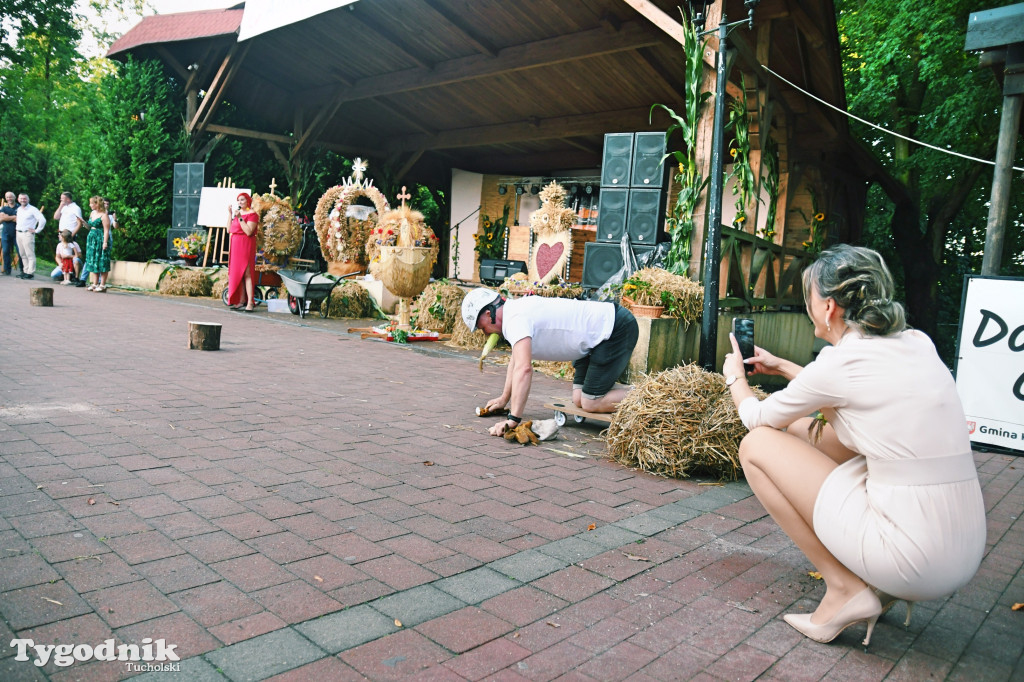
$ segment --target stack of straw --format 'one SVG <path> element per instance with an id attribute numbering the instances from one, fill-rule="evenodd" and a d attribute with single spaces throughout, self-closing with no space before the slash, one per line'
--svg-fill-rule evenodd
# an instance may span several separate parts
<path id="1" fill-rule="evenodd" d="M 453 333 L 457 326 L 464 326 L 461 320 L 461 305 L 466 292 L 458 286 L 445 280 L 438 280 L 428 284 L 421 294 L 413 304 L 415 316 L 414 321 L 415 326 L 422 329 L 430 329 L 444 333 Z"/>
<path id="2" fill-rule="evenodd" d="M 329 318 L 376 318 L 376 313 L 374 304 L 367 290 L 356 282 L 351 280 L 344 280 L 332 291 L 330 297 L 321 303 L 321 309 L 326 311 Z"/>
<path id="3" fill-rule="evenodd" d="M 741 422 L 722 375 L 706 371 L 694 364 L 677 367 L 642 377 L 619 405 L 607 433 L 610 456 L 618 463 L 662 476 L 684 478 L 694 474 L 703 474 L 725 479 L 736 479 L 741 471 L 738 455 L 739 442 L 748 431 Z M 766 395 L 756 387 L 754 391 L 760 400 Z"/>
<path id="4" fill-rule="evenodd" d="M 703 299 L 703 286 L 689 278 L 673 274 L 661 268 L 643 268 L 631 276 L 651 284 L 650 292 L 654 295 L 650 305 L 662 305 L 660 291 L 668 292 L 673 298 L 675 302 L 674 309 L 666 310 L 662 315 L 666 317 L 677 317 L 688 323 L 699 321 L 702 315 Z"/>
<path id="5" fill-rule="evenodd" d="M 212 284 L 208 276 L 201 269 L 178 268 L 171 268 L 165 272 L 158 285 L 158 290 L 161 294 L 181 296 L 210 296 Z"/>

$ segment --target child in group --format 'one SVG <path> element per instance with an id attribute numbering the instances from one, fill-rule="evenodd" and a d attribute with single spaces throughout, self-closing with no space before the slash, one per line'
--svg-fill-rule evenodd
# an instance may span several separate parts
<path id="1" fill-rule="evenodd" d="M 72 233 L 68 230 L 62 230 L 60 233 L 60 241 L 56 248 L 56 259 L 60 264 L 61 270 L 63 277 L 62 285 L 71 285 L 75 283 L 71 276 L 76 274 L 75 261 L 81 259 L 82 252 L 77 242 L 72 241 Z"/>

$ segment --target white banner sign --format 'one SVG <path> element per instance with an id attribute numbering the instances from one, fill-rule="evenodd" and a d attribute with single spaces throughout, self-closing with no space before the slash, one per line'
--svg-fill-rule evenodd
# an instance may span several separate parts
<path id="1" fill-rule="evenodd" d="M 967 416 L 967 425 L 972 442 L 1024 451 L 1024 278 L 1009 278 L 969 277 L 966 282 L 962 306 L 956 377 L 957 388 Z"/>

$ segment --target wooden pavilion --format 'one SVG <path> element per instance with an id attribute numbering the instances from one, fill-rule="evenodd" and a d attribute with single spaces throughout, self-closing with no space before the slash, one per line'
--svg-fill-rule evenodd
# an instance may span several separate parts
<path id="1" fill-rule="evenodd" d="M 207 143 L 223 135 L 252 138 L 269 144 L 287 176 L 295 160 L 317 145 L 386 166 L 403 185 L 418 182 L 451 189 L 453 172 L 479 174 L 479 196 L 462 197 L 452 188 L 452 224 L 476 206 L 493 216 L 516 195 L 497 193 L 506 178 L 552 178 L 568 173 L 598 174 L 605 133 L 666 130 L 671 120 L 651 105 L 660 102 L 678 111 L 683 105 L 683 64 L 676 0 L 310 0 L 288 17 L 274 15 L 275 0 L 250 0 L 228 9 L 148 17 L 112 45 L 108 57 L 158 58 L 186 84 L 188 131 L 197 138 L 200 161 Z M 761 175 L 760 152 L 769 135 L 778 145 L 777 227 L 769 240 L 756 235 L 766 205 L 764 193 L 749 209 L 753 219 L 739 227 L 725 228 L 721 296 L 726 306 L 777 308 L 801 303 L 796 276 L 812 255 L 805 247 L 816 214 L 826 216 L 827 242 L 854 241 L 860 236 L 865 192 L 879 171 L 848 132 L 846 118 L 815 99 L 846 109 L 833 1 L 762 0 L 755 11 L 753 31 L 743 27 L 730 34 L 729 98 L 743 98 L 751 112 L 751 158 L 757 175 Z M 217 106 L 226 100 L 252 113 L 259 128 L 244 129 L 216 124 Z M 715 26 L 724 7 L 731 20 L 747 15 L 742 0 L 717 0 L 710 8 L 708 26 Z M 693 240 L 690 276 L 699 277 L 703 238 L 701 207 Z M 706 165 L 710 156 L 711 106 L 703 113 L 699 159 Z M 705 90 L 713 90 L 716 41 L 712 36 L 705 51 Z M 463 242 L 479 229 L 476 219 L 463 223 Z M 735 213 L 727 190 L 723 223 L 728 226 Z M 765 66 L 813 97 L 767 72 Z"/>

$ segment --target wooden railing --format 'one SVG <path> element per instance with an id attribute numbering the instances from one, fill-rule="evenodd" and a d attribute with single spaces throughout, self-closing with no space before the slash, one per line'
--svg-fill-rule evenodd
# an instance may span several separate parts
<path id="1" fill-rule="evenodd" d="M 730 227 L 722 226 L 721 268 L 721 291 L 719 304 L 721 308 L 747 308 L 751 310 L 778 310 L 804 306 L 801 277 L 802 270 L 813 261 L 813 255 L 805 251 L 787 248 L 756 236 Z"/>

